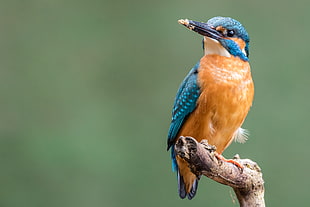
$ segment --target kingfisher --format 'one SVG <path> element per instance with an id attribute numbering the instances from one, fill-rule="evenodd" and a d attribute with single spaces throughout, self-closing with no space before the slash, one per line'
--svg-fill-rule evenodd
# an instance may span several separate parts
<path id="1" fill-rule="evenodd" d="M 205 23 L 186 19 L 182 19 L 177 22 L 195 32 L 203 36 L 203 56 L 193 68 L 189 72 L 181 84 L 176 95 L 172 112 L 172 118 L 168 134 L 167 150 L 171 149 L 172 166 L 173 170 L 177 172 L 178 190 L 179 195 L 182 199 L 186 198 L 191 199 L 195 196 L 200 178 L 191 172 L 186 161 L 175 154 L 174 145 L 180 136 L 190 136 L 194 138 L 199 142 L 204 139 L 208 140 L 208 143 L 216 147 L 216 153 L 219 158 L 229 162 L 233 160 L 226 160 L 222 155 L 223 151 L 235 140 L 242 143 L 247 140 L 248 132 L 241 127 L 245 119 L 252 104 L 254 93 L 254 84 L 252 79 L 249 61 L 249 36 L 247 32 L 240 22 L 230 17 L 213 17 Z"/>

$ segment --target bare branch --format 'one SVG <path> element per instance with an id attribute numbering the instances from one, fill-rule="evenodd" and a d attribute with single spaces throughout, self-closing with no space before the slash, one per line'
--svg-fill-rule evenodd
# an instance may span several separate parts
<path id="1" fill-rule="evenodd" d="M 215 147 L 208 144 L 206 140 L 204 140 L 199 144 L 193 137 L 180 137 L 175 146 L 175 150 L 178 156 L 187 161 L 192 172 L 198 176 L 200 175 L 204 175 L 222 184 L 227 185 L 233 188 L 235 192 L 241 207 L 265 207 L 264 194 L 264 183 L 261 170 L 256 163 L 248 159 L 240 159 L 238 155 L 235 156 L 233 160 L 237 162 L 243 167 L 242 169 L 231 163 L 223 161 L 216 156 Z"/>

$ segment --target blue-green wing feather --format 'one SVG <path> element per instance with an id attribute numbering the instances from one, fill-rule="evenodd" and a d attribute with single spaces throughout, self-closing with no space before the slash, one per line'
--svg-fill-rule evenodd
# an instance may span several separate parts
<path id="1" fill-rule="evenodd" d="M 175 99 L 174 106 L 172 112 L 172 119 L 169 130 L 167 143 L 168 145 L 168 149 L 175 143 L 176 137 L 179 131 L 184 123 L 186 119 L 190 114 L 196 107 L 197 100 L 200 94 L 200 89 L 197 82 L 197 77 L 198 73 L 199 63 L 197 63 L 191 70 L 184 80 L 180 86 Z M 173 163 L 173 170 L 177 170 L 177 166 L 174 153 L 174 149 L 173 146 L 171 152 Z"/>

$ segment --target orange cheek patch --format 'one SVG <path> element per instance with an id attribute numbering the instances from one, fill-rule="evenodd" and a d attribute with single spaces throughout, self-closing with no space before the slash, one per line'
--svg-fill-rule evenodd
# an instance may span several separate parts
<path id="1" fill-rule="evenodd" d="M 246 44 L 242 39 L 236 38 L 228 38 L 230 39 L 237 43 L 239 46 L 242 51 L 245 47 L 246 45 Z"/>
<path id="2" fill-rule="evenodd" d="M 223 32 L 227 29 L 223 28 L 225 27 L 219 26 L 215 28 L 218 32 L 219 31 Z"/>

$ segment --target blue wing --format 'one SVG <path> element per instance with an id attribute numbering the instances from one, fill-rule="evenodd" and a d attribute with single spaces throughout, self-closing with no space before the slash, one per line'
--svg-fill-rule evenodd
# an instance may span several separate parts
<path id="1" fill-rule="evenodd" d="M 174 106 L 172 112 L 172 119 L 169 130 L 167 144 L 168 144 L 167 151 L 174 144 L 178 133 L 185 121 L 188 116 L 196 107 L 196 103 L 198 98 L 200 94 L 200 89 L 197 82 L 197 77 L 199 65 L 199 61 L 191 70 L 182 83 L 178 91 L 175 99 Z M 173 170 L 175 171 L 177 168 L 177 164 L 175 159 L 174 150 L 173 146 L 171 152 L 173 163 Z"/>

